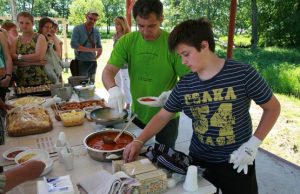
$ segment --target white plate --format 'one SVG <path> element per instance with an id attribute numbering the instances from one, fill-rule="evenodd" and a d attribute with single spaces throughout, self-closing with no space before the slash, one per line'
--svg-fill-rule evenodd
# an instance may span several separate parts
<path id="1" fill-rule="evenodd" d="M 8 157 L 8 155 L 14 152 L 19 151 L 24 151 L 30 149 L 29 147 L 13 147 L 8 149 L 3 153 L 3 157 L 7 160 L 9 160 L 14 161 L 15 157 Z"/>
<path id="2" fill-rule="evenodd" d="M 142 97 L 138 99 L 138 102 L 141 104 L 153 107 L 162 107 L 159 101 L 158 102 L 158 97 L 150 96 L 144 96 L 146 97 Z M 142 99 L 151 99 L 154 101 L 145 101 Z"/>

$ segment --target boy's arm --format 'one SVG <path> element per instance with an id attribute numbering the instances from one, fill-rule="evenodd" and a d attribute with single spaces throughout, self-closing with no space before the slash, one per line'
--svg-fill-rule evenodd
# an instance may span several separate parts
<path id="1" fill-rule="evenodd" d="M 275 123 L 280 113 L 280 104 L 276 97 L 273 95 L 271 99 L 266 103 L 259 106 L 263 109 L 263 113 L 258 126 L 254 134 L 256 137 L 262 141 L 267 135 L 271 130 Z"/>
<path id="2" fill-rule="evenodd" d="M 264 104 L 260 105 L 263 110 L 263 113 L 258 126 L 254 134 L 248 141 L 243 144 L 235 151 L 231 154 L 229 162 L 234 164 L 233 168 L 236 169 L 239 174 L 242 170 L 246 175 L 248 171 L 248 165 L 252 165 L 257 153 L 257 151 L 261 143 L 270 131 L 274 125 L 279 115 L 280 111 L 280 104 L 279 102 L 274 95 L 273 95 L 269 101 Z"/>
<path id="3" fill-rule="evenodd" d="M 144 143 L 160 131 L 173 117 L 175 113 L 169 112 L 163 108 L 150 120 L 150 121 L 142 131 L 142 133 L 132 142 L 128 145 L 126 147 L 123 153 L 123 158 L 126 162 L 130 162 L 135 160 L 139 154 L 142 147 Z"/>

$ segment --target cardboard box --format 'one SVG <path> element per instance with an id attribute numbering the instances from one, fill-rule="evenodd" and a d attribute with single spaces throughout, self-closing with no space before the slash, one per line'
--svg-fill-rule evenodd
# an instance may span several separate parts
<path id="1" fill-rule="evenodd" d="M 121 168 L 121 170 L 125 172 L 128 175 L 134 177 L 136 175 L 152 171 L 157 170 L 157 167 L 154 165 L 152 163 L 149 159 L 145 158 L 147 159 L 143 159 L 128 163 L 123 164 Z"/>
<path id="2" fill-rule="evenodd" d="M 162 193 L 166 191 L 167 189 L 167 176 L 165 172 L 163 170 L 159 169 L 154 171 L 153 171 L 136 175 L 135 177 L 141 184 L 142 185 L 138 187 L 139 194 L 151 194 Z"/>

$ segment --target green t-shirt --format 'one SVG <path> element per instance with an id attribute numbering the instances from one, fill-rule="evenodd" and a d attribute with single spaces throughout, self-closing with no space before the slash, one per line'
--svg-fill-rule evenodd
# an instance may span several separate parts
<path id="1" fill-rule="evenodd" d="M 130 80 L 130 87 L 132 98 L 132 111 L 137 114 L 139 119 L 146 125 L 150 120 L 160 109 L 139 104 L 137 100 L 138 98 L 146 96 L 159 96 L 164 91 L 172 90 L 178 80 L 178 76 L 185 75 L 189 70 L 186 66 L 182 64 L 179 56 L 168 49 L 168 39 L 169 33 L 163 30 L 162 30 L 160 35 L 155 41 L 145 41 L 139 32 L 133 32 L 125 35 L 118 41 L 113 50 L 108 63 L 120 68 L 125 64 L 128 63 L 128 68 Z"/>

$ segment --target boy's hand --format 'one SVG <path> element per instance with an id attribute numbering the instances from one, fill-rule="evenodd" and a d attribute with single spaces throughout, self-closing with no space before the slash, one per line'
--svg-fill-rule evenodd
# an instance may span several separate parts
<path id="1" fill-rule="evenodd" d="M 248 141 L 243 144 L 235 151 L 231 154 L 230 160 L 229 162 L 234 164 L 233 168 L 238 170 L 236 171 L 239 173 L 243 170 L 245 175 L 246 174 L 248 173 L 248 165 L 253 165 L 253 162 L 256 156 L 258 148 L 260 145 L 262 141 L 256 137 L 254 136 L 252 136 Z"/>
<path id="2" fill-rule="evenodd" d="M 129 162 L 135 161 L 137 158 L 143 146 L 143 145 L 144 144 L 139 141 L 132 141 L 131 143 L 126 146 L 124 151 L 123 152 L 123 158 L 127 164 L 128 161 Z"/>

